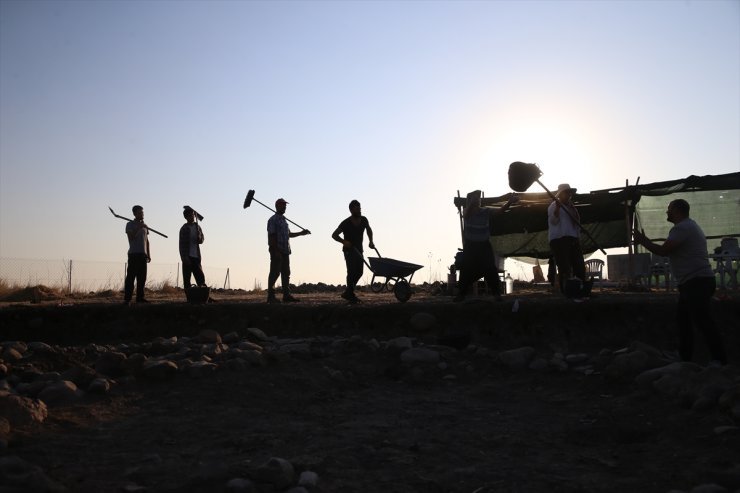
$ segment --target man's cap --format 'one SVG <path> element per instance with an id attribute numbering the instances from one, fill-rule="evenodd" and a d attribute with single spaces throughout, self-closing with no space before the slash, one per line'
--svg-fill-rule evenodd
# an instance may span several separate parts
<path id="1" fill-rule="evenodd" d="M 276 200 L 275 205 L 277 208 L 277 205 L 282 203 L 284 204 L 288 204 L 288 203 L 285 199 L 281 198 L 280 198 Z"/>
<path id="2" fill-rule="evenodd" d="M 577 188 L 571 188 L 569 184 L 565 183 L 559 185 L 557 191 L 556 195 L 558 195 L 562 192 L 565 191 L 569 191 L 574 194 L 577 190 Z"/>

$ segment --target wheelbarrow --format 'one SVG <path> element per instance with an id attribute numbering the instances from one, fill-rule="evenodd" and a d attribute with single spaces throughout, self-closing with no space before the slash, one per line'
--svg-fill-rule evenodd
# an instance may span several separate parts
<path id="1" fill-rule="evenodd" d="M 424 266 L 419 265 L 381 256 L 378 250 L 374 249 L 379 257 L 369 257 L 369 264 L 360 251 L 355 248 L 356 253 L 361 256 L 364 262 L 373 274 L 371 281 L 371 290 L 376 293 L 392 290 L 397 300 L 403 303 L 409 300 L 412 294 L 410 283 L 413 276 L 413 273 Z M 376 281 L 376 277 L 381 278 L 385 278 L 385 281 L 380 280 Z"/>

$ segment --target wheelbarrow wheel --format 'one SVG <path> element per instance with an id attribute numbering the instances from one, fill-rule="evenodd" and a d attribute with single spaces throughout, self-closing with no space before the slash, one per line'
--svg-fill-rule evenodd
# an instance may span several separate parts
<path id="1" fill-rule="evenodd" d="M 404 280 L 400 280 L 395 283 L 393 290 L 394 294 L 398 301 L 403 303 L 409 300 L 411 296 L 411 290 L 410 286 L 408 282 Z"/>

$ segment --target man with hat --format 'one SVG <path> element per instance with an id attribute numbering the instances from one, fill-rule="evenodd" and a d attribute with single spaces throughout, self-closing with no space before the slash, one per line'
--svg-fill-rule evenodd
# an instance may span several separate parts
<path id="1" fill-rule="evenodd" d="M 204 273 L 202 268 L 200 246 L 204 241 L 204 235 L 201 227 L 196 220 L 196 211 L 189 206 L 184 206 L 183 215 L 187 222 L 181 228 L 179 232 L 179 252 L 182 263 L 183 281 L 185 290 L 190 288 L 191 275 L 195 277 L 196 285 L 200 287 L 206 285 Z"/>
<path id="2" fill-rule="evenodd" d="M 565 292 L 565 280 L 575 277 L 584 282 L 586 277 L 585 264 L 579 238 L 580 234 L 580 216 L 572 200 L 577 189 L 566 183 L 558 185 L 555 200 L 548 206 L 548 240 L 558 269 L 559 279 L 559 285 L 561 292 Z"/>
<path id="3" fill-rule="evenodd" d="M 276 213 L 268 219 L 267 227 L 270 258 L 270 269 L 268 277 L 268 303 L 277 303 L 278 301 L 275 296 L 274 285 L 279 276 L 281 280 L 283 296 L 283 302 L 295 302 L 300 301 L 291 295 L 289 290 L 290 262 L 289 257 L 291 253 L 289 239 L 297 236 L 308 235 L 311 231 L 304 229 L 298 233 L 290 232 L 287 220 L 284 216 L 288 202 L 280 198 L 275 201 Z"/>

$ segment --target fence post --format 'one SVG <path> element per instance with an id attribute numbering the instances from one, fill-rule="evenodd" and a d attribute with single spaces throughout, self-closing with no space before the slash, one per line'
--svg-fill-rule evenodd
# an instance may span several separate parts
<path id="1" fill-rule="evenodd" d="M 68 293 L 72 293 L 72 261 L 70 258 L 69 262 L 68 277 Z"/>
<path id="2" fill-rule="evenodd" d="M 229 272 L 229 268 L 227 267 L 226 275 L 224 283 L 224 289 L 227 289 L 227 282 L 230 290 Z"/>

